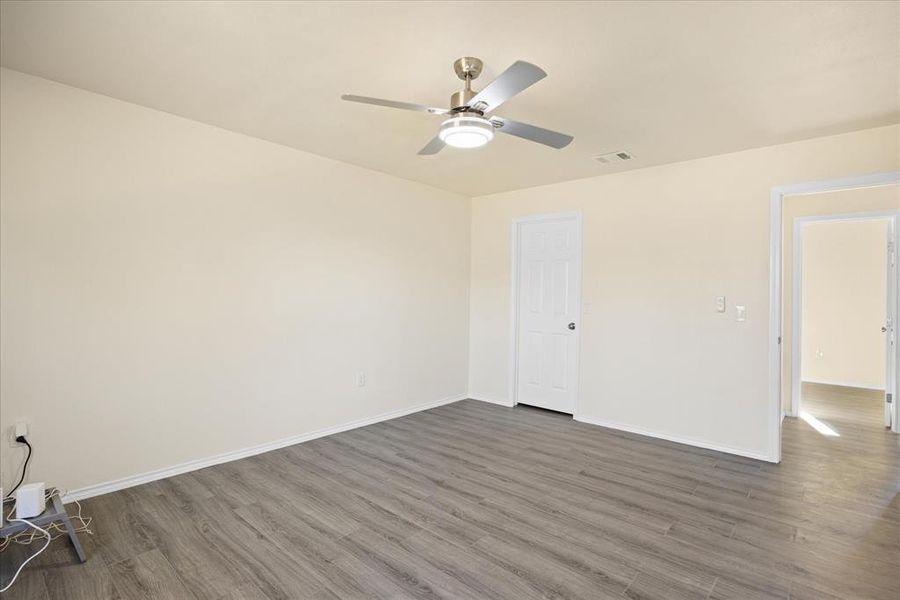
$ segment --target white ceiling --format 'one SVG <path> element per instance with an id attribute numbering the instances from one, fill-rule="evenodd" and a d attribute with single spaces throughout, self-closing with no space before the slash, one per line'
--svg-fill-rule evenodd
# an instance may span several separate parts
<path id="1" fill-rule="evenodd" d="M 249 135 L 473 196 L 900 122 L 900 2 L 640 2 L 616 3 L 536 2 L 326 3 L 262 2 L 3 2 L 0 11 L 0 61 L 4 66 Z M 434 157 L 415 154 L 435 133 L 441 117 L 340 101 L 341 93 L 351 93 L 442 106 L 461 85 L 452 70 L 452 61 L 463 54 L 483 58 L 486 67 L 476 89 L 518 59 L 534 62 L 550 75 L 503 106 L 497 114 L 575 135 L 575 142 L 559 151 L 505 135 L 478 150 L 446 149 Z M 590 157 L 617 149 L 633 152 L 635 161 L 603 166 Z"/>

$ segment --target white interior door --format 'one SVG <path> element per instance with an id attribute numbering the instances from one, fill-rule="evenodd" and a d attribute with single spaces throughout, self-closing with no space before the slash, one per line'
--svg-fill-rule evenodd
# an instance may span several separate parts
<path id="1" fill-rule="evenodd" d="M 580 219 L 576 216 L 560 216 L 527 221 L 518 224 L 518 293 L 516 395 L 517 402 L 567 413 L 574 415 L 577 391 L 580 314 L 581 239 Z"/>
<path id="2" fill-rule="evenodd" d="M 886 372 L 885 379 L 884 418 L 885 426 L 897 430 L 897 424 L 894 422 L 897 412 L 894 406 L 896 390 L 896 340 L 895 331 L 897 299 L 896 294 L 896 278 L 895 237 L 896 217 L 890 219 L 888 226 L 887 263 L 887 289 L 885 324 L 882 329 L 884 333 L 885 343 Z"/>

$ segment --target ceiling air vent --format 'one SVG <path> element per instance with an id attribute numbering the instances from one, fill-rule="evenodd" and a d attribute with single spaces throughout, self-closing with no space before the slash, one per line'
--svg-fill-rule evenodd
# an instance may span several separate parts
<path id="1" fill-rule="evenodd" d="M 598 162 L 606 164 L 630 160 L 634 157 L 629 152 L 623 151 L 619 151 L 617 152 L 612 152 L 593 157 Z"/>

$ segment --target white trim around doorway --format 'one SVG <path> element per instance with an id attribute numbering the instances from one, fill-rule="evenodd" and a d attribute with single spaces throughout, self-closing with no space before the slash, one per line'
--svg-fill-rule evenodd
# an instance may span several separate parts
<path id="1" fill-rule="evenodd" d="M 892 171 L 844 178 L 778 186 L 774 187 L 770 190 L 769 225 L 770 232 L 769 239 L 769 329 L 768 342 L 769 382 L 768 390 L 769 412 L 768 426 L 769 430 L 768 460 L 776 463 L 781 461 L 781 424 L 782 414 L 781 381 L 782 354 L 781 349 L 782 323 L 782 279 L 783 201 L 785 196 L 864 188 L 900 183 L 900 171 Z"/>

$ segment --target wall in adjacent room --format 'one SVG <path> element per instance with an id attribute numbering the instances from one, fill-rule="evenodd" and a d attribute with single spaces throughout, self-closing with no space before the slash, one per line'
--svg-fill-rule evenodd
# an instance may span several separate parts
<path id="1" fill-rule="evenodd" d="M 3 485 L 8 487 L 17 475 L 24 451 L 10 448 L 5 438 L 15 420 L 28 420 L 35 452 L 29 478 L 72 490 L 284 440 L 386 414 L 395 414 L 466 395 L 467 380 L 470 201 L 464 197 L 5 69 L 0 80 L 2 271 L 0 362 Z M 366 386 L 355 385 L 358 371 L 365 371 Z"/>
<path id="2" fill-rule="evenodd" d="M 510 341 L 511 221 L 519 216 L 577 210 L 583 212 L 584 240 L 580 399 L 576 418 L 757 457 L 770 457 L 768 379 L 769 199 L 772 186 L 898 170 L 900 127 L 892 126 L 475 198 L 472 207 L 472 245 L 469 391 L 472 396 L 502 402 L 509 402 Z M 736 323 L 734 305 L 747 305 L 748 321 Z M 715 297 L 727 297 L 727 313 L 716 313 Z"/>
<path id="3" fill-rule="evenodd" d="M 805 381 L 871 389 L 885 389 L 885 335 L 880 328 L 885 324 L 888 221 L 883 220 L 809 223 L 803 226 L 801 364 L 801 380 Z"/>

